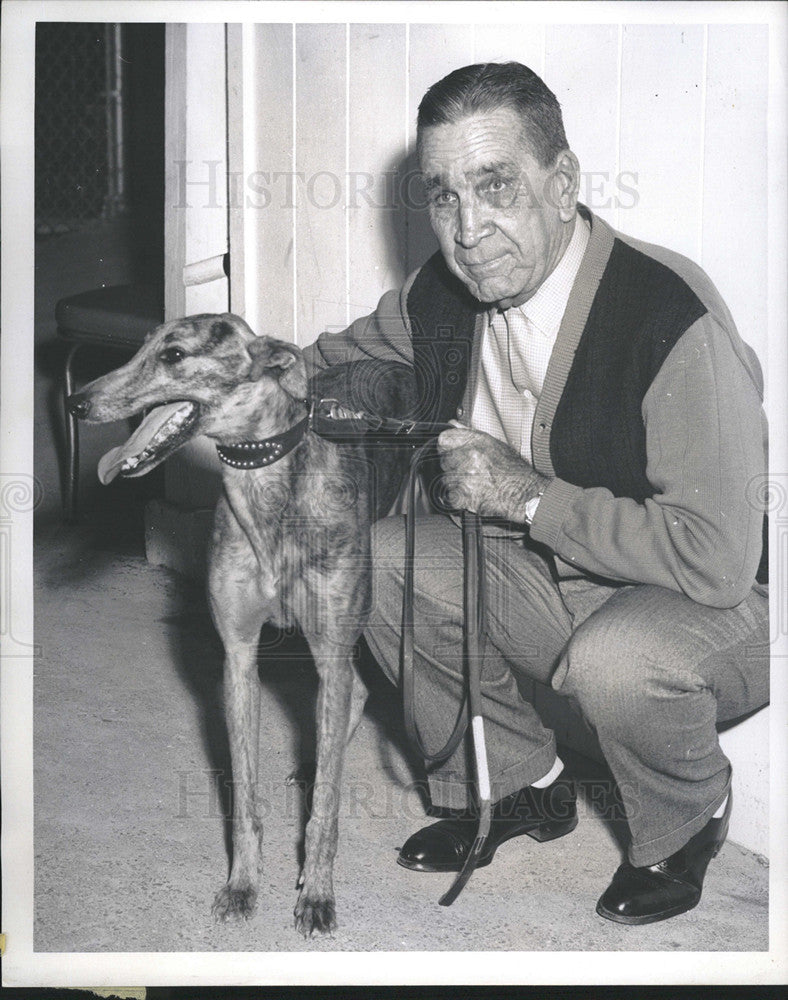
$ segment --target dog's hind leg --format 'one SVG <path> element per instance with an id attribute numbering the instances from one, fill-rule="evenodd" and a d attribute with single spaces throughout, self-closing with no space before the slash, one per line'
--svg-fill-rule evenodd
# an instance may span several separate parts
<path id="1" fill-rule="evenodd" d="M 352 664 L 352 643 L 333 642 L 325 636 L 308 636 L 319 676 L 317 707 L 317 762 L 310 818 L 306 828 L 304 869 L 300 880 L 301 892 L 294 911 L 296 928 L 307 937 L 315 931 L 330 932 L 336 925 L 332 874 L 338 839 L 338 820 L 343 759 L 348 736 L 354 683 L 354 670 Z"/>
<path id="2" fill-rule="evenodd" d="M 225 648 L 224 675 L 224 704 L 232 767 L 233 825 L 232 830 L 232 864 L 229 880 L 216 896 L 212 911 L 217 920 L 240 917 L 249 918 L 255 907 L 259 877 L 262 828 L 256 802 L 260 689 L 257 673 L 257 652 L 261 627 L 271 614 L 271 599 L 262 588 L 257 562 L 250 547 L 243 536 L 233 531 L 219 531 L 220 522 L 226 529 L 230 519 L 217 511 L 217 530 L 223 538 L 219 546 L 214 539 L 209 578 L 209 594 L 212 614 Z"/>

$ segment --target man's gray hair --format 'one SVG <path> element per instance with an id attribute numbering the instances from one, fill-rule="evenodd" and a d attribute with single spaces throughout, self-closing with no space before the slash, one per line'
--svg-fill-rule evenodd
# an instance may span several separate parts
<path id="1" fill-rule="evenodd" d="M 517 62 L 475 64 L 457 69 L 430 87 L 419 105 L 417 123 L 419 141 L 424 129 L 435 125 L 455 123 L 472 114 L 510 108 L 519 115 L 523 123 L 525 137 L 531 146 L 534 155 L 542 167 L 552 166 L 560 153 L 568 148 L 559 101 L 539 76 L 526 66 Z"/>

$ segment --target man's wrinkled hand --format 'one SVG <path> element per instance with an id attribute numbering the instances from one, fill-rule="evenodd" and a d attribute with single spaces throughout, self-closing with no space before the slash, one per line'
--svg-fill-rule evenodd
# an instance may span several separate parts
<path id="1" fill-rule="evenodd" d="M 499 517 L 517 523 L 523 523 L 526 502 L 544 490 L 549 480 L 536 472 L 533 467 L 508 445 L 485 433 L 468 428 L 453 421 L 454 429 L 443 431 L 438 438 L 438 447 L 443 475 L 442 480 L 444 493 L 449 504 L 458 509 L 466 509 L 487 517 Z"/>

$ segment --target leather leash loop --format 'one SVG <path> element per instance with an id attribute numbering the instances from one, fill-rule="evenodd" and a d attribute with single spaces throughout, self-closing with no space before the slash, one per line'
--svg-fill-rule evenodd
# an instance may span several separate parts
<path id="1" fill-rule="evenodd" d="M 481 689 L 481 676 L 486 632 L 485 611 L 485 575 L 484 548 L 481 519 L 478 514 L 464 510 L 462 516 L 464 567 L 464 637 L 469 706 L 471 717 L 477 795 L 479 799 L 479 820 L 475 840 L 455 881 L 438 903 L 443 906 L 451 905 L 465 886 L 476 868 L 491 827 L 491 794 L 485 738 Z"/>
<path id="2" fill-rule="evenodd" d="M 456 900 L 474 872 L 490 831 L 491 823 L 491 792 L 484 729 L 481 678 L 486 632 L 486 601 L 484 545 L 481 519 L 477 513 L 462 510 L 463 556 L 463 652 L 466 686 L 456 724 L 446 744 L 437 752 L 430 752 L 422 742 L 415 716 L 414 616 L 415 509 L 418 468 L 426 453 L 435 441 L 430 441 L 420 447 L 412 459 L 409 477 L 406 519 L 406 547 L 404 571 L 401 652 L 401 681 L 405 727 L 409 741 L 428 763 L 442 763 L 455 752 L 466 732 L 468 724 L 466 704 L 470 710 L 479 818 L 476 836 L 463 865 L 451 887 L 439 900 L 440 905 L 449 906 Z"/>
<path id="3" fill-rule="evenodd" d="M 416 519 L 415 513 L 416 495 L 419 468 L 428 452 L 434 447 L 434 439 L 422 445 L 412 457 L 408 481 L 407 506 L 405 518 L 405 559 L 403 577 L 402 629 L 400 666 L 401 684 L 403 699 L 404 725 L 409 742 L 428 764 L 442 763 L 454 753 L 466 732 L 468 723 L 466 713 L 467 693 L 464 693 L 463 699 L 454 728 L 445 745 L 439 751 L 430 751 L 421 738 L 415 716 L 414 621 L 414 578 Z"/>

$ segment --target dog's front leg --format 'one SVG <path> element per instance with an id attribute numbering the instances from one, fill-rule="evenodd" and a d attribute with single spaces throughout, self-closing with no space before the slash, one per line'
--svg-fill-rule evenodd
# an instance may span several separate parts
<path id="1" fill-rule="evenodd" d="M 235 650 L 224 659 L 224 700 L 232 767 L 232 792 L 233 814 L 232 841 L 232 864 L 229 880 L 216 896 L 212 911 L 217 920 L 239 917 L 248 918 L 255 909 L 259 876 L 262 838 L 262 825 L 259 819 L 256 801 L 258 750 L 258 726 L 260 691 L 256 671 L 256 643 L 254 649 Z"/>
<path id="2" fill-rule="evenodd" d="M 271 614 L 271 596 L 265 594 L 254 555 L 244 536 L 236 530 L 231 515 L 220 504 L 217 513 L 209 576 L 209 593 L 212 615 L 225 648 L 224 675 L 224 705 L 232 768 L 233 827 L 232 832 L 233 854 L 229 880 L 216 896 L 212 911 L 217 920 L 240 917 L 248 918 L 255 908 L 261 856 L 262 828 L 256 802 L 260 689 L 257 673 L 257 652 L 261 627 Z"/>
<path id="3" fill-rule="evenodd" d="M 333 887 L 333 866 L 338 840 L 338 820 L 342 769 L 351 711 L 351 693 L 353 685 L 352 644 L 330 642 L 325 636 L 307 636 L 319 675 L 317 706 L 317 758 L 310 819 L 306 827 L 304 867 L 300 881 L 301 892 L 294 911 L 296 928 L 306 937 L 315 931 L 330 932 L 336 927 L 335 902 Z"/>

